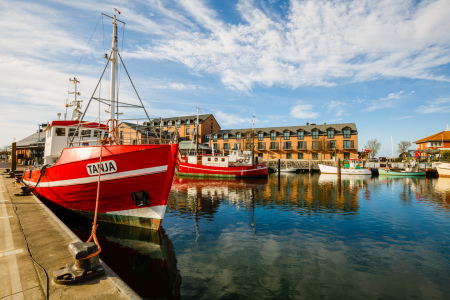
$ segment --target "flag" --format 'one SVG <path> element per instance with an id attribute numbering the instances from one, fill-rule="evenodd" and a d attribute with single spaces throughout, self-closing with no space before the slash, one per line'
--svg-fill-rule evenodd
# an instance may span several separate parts
<path id="1" fill-rule="evenodd" d="M 120 13 L 120 11 L 119 11 L 115 8 L 114 7 L 116 13 L 117 12 L 119 15 Z"/>

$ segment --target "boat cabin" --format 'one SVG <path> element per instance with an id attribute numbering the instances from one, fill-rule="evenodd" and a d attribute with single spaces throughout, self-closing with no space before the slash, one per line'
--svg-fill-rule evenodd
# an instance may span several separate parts
<path id="1" fill-rule="evenodd" d="M 206 166 L 226 167 L 235 166 L 251 166 L 253 163 L 252 155 L 252 151 L 242 151 L 239 149 L 231 149 L 229 156 L 219 155 L 195 155 L 187 156 L 187 163 L 194 164 L 198 164 Z"/>
<path id="2" fill-rule="evenodd" d="M 72 147 L 93 146 L 100 145 L 99 140 L 107 135 L 106 126 L 98 123 L 88 122 L 82 122 L 77 131 L 77 127 L 80 121 L 52 121 L 45 129 L 46 138 L 44 154 L 44 164 L 54 164 L 60 156 L 63 149 L 69 147 L 69 138 L 74 137 L 70 146 Z"/>

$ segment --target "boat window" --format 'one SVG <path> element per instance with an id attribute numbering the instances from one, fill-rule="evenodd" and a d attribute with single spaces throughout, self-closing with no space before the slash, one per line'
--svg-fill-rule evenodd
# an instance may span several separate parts
<path id="1" fill-rule="evenodd" d="M 82 137 L 90 137 L 91 133 L 91 130 L 82 130 L 81 133 Z"/>
<path id="2" fill-rule="evenodd" d="M 211 158 L 209 156 L 208 161 L 211 161 Z"/>
<path id="3" fill-rule="evenodd" d="M 218 162 L 218 158 L 217 157 L 213 160 L 216 162 Z"/>
<path id="4" fill-rule="evenodd" d="M 71 137 L 75 135 L 75 133 L 76 129 L 74 128 L 73 128 L 69 129 L 69 131 L 68 136 Z"/>
<path id="5" fill-rule="evenodd" d="M 55 131 L 56 136 L 65 136 L 65 128 L 56 128 Z"/>
<path id="6" fill-rule="evenodd" d="M 225 162 L 225 158 L 221 158 L 221 161 L 224 162 Z"/>
<path id="7" fill-rule="evenodd" d="M 94 130 L 93 133 L 93 137 L 98 137 L 99 130 L 98 132 L 98 130 Z"/>

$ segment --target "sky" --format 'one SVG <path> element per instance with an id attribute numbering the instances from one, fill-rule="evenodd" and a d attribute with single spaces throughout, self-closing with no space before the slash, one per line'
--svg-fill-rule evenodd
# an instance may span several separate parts
<path id="1" fill-rule="evenodd" d="M 299 126 L 308 123 L 355 123 L 358 131 L 358 150 L 363 149 L 368 140 L 376 139 L 382 144 L 378 156 L 399 156 L 397 143 L 403 141 L 412 142 L 444 130 L 450 122 L 450 0 L 412 1 L 400 0 L 322 1 L 230 0 L 226 1 L 200 0 L 69 1 L 63 0 L 20 1 L 0 0 L 0 148 L 35 133 L 39 124 L 58 119 L 57 113 L 65 113 L 66 99 L 73 100 L 73 85 L 68 79 L 76 76 L 81 83 L 78 87 L 85 108 L 91 96 L 108 98 L 108 70 L 98 92 L 94 91 L 106 62 L 104 55 L 110 51 L 112 30 L 111 19 L 101 14 L 114 15 L 114 8 L 121 12 L 118 31 L 119 49 L 127 70 L 151 118 L 195 115 L 199 106 L 201 114 L 214 114 L 222 129 L 250 128 L 255 114 L 255 127 Z M 124 68 L 119 66 L 119 100 L 138 101 Z M 95 118 L 102 109 L 98 107 L 96 112 L 86 116 Z"/>

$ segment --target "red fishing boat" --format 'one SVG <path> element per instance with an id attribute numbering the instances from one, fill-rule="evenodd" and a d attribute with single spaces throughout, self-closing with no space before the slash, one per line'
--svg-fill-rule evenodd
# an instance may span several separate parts
<path id="1" fill-rule="evenodd" d="M 229 155 L 225 156 L 219 155 L 193 155 L 185 157 L 181 160 L 178 176 L 212 177 L 236 178 L 253 177 L 268 177 L 268 170 L 265 164 L 261 163 L 254 163 L 252 153 L 251 151 L 242 151 L 238 149 L 232 149 Z"/>
<path id="2" fill-rule="evenodd" d="M 80 114 L 81 101 L 76 99 L 77 92 L 75 87 L 75 101 L 72 102 L 73 108 L 72 120 L 53 121 L 45 128 L 46 140 L 44 155 L 44 167 L 26 170 L 23 177 L 23 182 L 30 187 L 35 194 L 45 201 L 89 217 L 94 217 L 97 195 L 99 199 L 98 219 L 103 221 L 153 229 L 159 229 L 164 215 L 172 183 L 180 161 L 178 144 L 124 144 L 122 139 L 118 144 L 116 136 L 118 115 L 116 111 L 117 101 L 115 83 L 117 60 L 120 56 L 117 50 L 117 30 L 116 15 L 113 19 L 113 40 L 111 54 L 107 62 L 111 64 L 110 98 L 108 106 L 109 120 L 106 124 L 82 121 L 86 112 Z M 92 96 L 87 107 L 93 99 L 104 104 L 106 100 Z M 76 78 L 70 80 L 78 83 Z M 141 101 L 141 107 L 145 110 Z"/>

